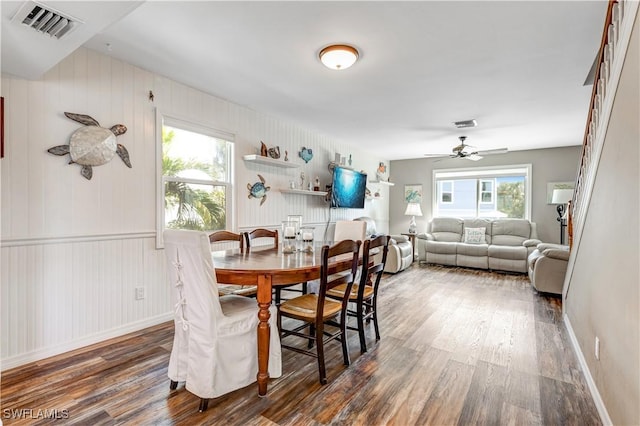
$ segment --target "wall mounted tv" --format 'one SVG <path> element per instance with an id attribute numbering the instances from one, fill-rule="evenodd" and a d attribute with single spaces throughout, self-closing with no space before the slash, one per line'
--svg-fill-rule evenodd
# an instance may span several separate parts
<path id="1" fill-rule="evenodd" d="M 347 168 L 339 167 L 333 168 L 333 179 L 331 195 L 331 208 L 351 208 L 360 209 L 364 208 L 367 178 L 367 174 Z"/>

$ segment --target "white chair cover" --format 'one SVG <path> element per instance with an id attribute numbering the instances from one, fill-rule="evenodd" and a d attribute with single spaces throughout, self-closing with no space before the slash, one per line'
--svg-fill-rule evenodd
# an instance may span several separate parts
<path id="1" fill-rule="evenodd" d="M 184 382 L 187 390 L 201 398 L 214 398 L 256 382 L 258 369 L 257 352 L 257 341 L 258 307 L 255 299 L 232 295 L 219 297 L 208 236 L 205 232 L 174 230 L 164 230 L 165 252 L 170 282 L 173 287 L 175 310 L 174 316 L 175 328 L 174 341 L 169 363 L 168 376 L 173 381 Z M 270 377 L 281 377 L 281 349 L 276 322 L 277 308 L 271 306 L 269 370 Z"/>

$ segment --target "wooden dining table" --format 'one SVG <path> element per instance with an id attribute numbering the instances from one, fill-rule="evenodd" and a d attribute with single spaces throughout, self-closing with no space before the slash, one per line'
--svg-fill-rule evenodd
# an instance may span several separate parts
<path id="1" fill-rule="evenodd" d="M 273 287 L 283 287 L 320 278 L 321 258 L 321 244 L 317 242 L 312 253 L 303 252 L 289 253 L 283 253 L 281 249 L 271 246 L 255 247 L 243 252 L 238 249 L 223 250 L 212 252 L 217 281 L 221 283 L 240 285 L 257 285 L 257 301 L 259 309 L 258 315 L 259 321 L 257 332 L 258 350 L 258 364 L 259 368 L 257 376 L 258 388 L 258 394 L 262 396 L 266 395 L 269 376 L 268 369 L 270 333 L 269 321 Z M 345 263 L 350 263 L 350 258 L 345 258 Z M 333 266 L 338 266 L 341 262 L 336 262 Z"/>

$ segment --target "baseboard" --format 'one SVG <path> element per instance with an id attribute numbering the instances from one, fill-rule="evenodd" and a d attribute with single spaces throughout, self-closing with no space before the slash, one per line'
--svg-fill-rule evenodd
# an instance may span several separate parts
<path id="1" fill-rule="evenodd" d="M 603 425 L 614 425 L 610 418 L 608 412 L 596 386 L 578 342 L 568 317 L 565 312 L 563 315 L 564 322 L 566 327 L 572 344 L 587 383 Z"/>
<path id="2" fill-rule="evenodd" d="M 78 339 L 63 343 L 63 344 L 17 355 L 7 358 L 1 360 L 0 371 L 3 371 L 63 353 L 77 349 L 117 337 L 165 322 L 173 319 L 173 312 L 168 312 L 160 315 L 131 323 Z"/>

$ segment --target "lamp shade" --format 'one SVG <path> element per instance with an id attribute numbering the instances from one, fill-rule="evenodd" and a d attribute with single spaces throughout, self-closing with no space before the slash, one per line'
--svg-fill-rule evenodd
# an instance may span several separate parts
<path id="1" fill-rule="evenodd" d="M 322 63 L 328 68 L 336 70 L 342 70 L 348 68 L 354 64 L 358 58 L 359 54 L 355 48 L 347 45 L 331 45 L 321 50 L 319 57 Z"/>
<path id="2" fill-rule="evenodd" d="M 404 214 L 406 215 L 413 216 L 421 216 L 423 215 L 421 209 L 420 204 L 418 203 L 408 203 Z"/>
<path id="3" fill-rule="evenodd" d="M 554 189 L 552 195 L 552 199 L 551 203 L 554 204 L 564 204 L 568 203 L 568 201 L 572 199 L 573 195 L 573 189 Z"/>

